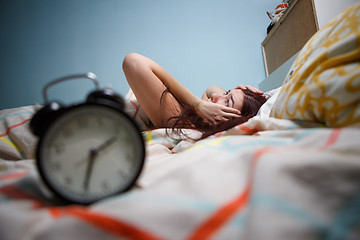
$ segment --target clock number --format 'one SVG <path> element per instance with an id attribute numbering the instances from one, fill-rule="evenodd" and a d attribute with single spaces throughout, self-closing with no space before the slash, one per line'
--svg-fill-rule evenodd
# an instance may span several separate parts
<path id="1" fill-rule="evenodd" d="M 104 118 L 100 116 L 96 118 L 98 119 L 97 120 L 98 126 L 103 126 L 104 124 L 103 119 Z"/>
<path id="2" fill-rule="evenodd" d="M 123 181 L 127 179 L 128 176 L 127 176 L 126 172 L 121 169 L 118 169 L 118 174 L 119 176 Z"/>
<path id="3" fill-rule="evenodd" d="M 126 159 L 128 163 L 132 163 L 133 158 L 133 154 L 127 153 L 126 155 Z"/>
<path id="4" fill-rule="evenodd" d="M 68 177 L 65 178 L 65 181 L 66 185 L 72 185 L 73 183 L 73 179 L 72 178 L 68 176 Z"/>
<path id="5" fill-rule="evenodd" d="M 82 117 L 83 118 L 79 118 L 77 122 L 78 126 L 81 128 L 86 128 L 88 126 L 88 122 L 86 118 Z"/>
<path id="6" fill-rule="evenodd" d="M 63 144 L 57 144 L 53 147 L 55 147 L 55 151 L 57 154 L 61 154 L 65 149 L 65 145 Z"/>
<path id="7" fill-rule="evenodd" d="M 129 146 L 133 146 L 134 145 L 133 140 L 130 136 L 127 136 L 125 139 L 125 143 Z"/>
<path id="8" fill-rule="evenodd" d="M 113 127 L 115 134 L 118 134 L 123 131 L 123 126 L 117 123 L 115 123 Z"/>
<path id="9" fill-rule="evenodd" d="M 73 133 L 72 129 L 66 128 L 63 130 L 63 136 L 67 138 L 72 136 L 73 134 Z"/>
<path id="10" fill-rule="evenodd" d="M 102 188 L 105 192 L 106 191 L 110 190 L 110 186 L 109 182 L 105 181 L 103 181 L 102 184 Z"/>
<path id="11" fill-rule="evenodd" d="M 56 162 L 52 163 L 50 161 L 49 166 L 49 170 L 52 171 L 57 171 L 61 170 L 61 164 L 60 162 Z"/>

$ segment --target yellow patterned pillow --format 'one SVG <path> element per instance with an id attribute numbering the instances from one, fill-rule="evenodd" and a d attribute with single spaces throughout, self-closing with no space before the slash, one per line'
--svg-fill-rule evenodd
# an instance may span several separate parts
<path id="1" fill-rule="evenodd" d="M 271 116 L 278 118 L 295 119 L 316 122 L 324 124 L 329 127 L 360 126 L 360 2 L 350 7 L 316 33 L 306 44 L 300 52 L 289 72 L 284 82 L 280 93 L 272 109 Z"/>

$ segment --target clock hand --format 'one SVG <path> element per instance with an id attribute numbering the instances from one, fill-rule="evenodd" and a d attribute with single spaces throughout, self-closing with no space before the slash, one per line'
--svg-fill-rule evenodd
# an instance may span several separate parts
<path id="1" fill-rule="evenodd" d="M 89 181 L 91 176 L 94 162 L 98 152 L 97 153 L 96 149 L 91 149 L 90 151 L 88 164 L 87 166 L 85 178 L 83 187 L 84 187 L 85 190 L 88 190 L 89 185 Z"/>
<path id="2" fill-rule="evenodd" d="M 112 137 L 106 141 L 96 148 L 94 150 L 98 153 L 102 151 L 112 144 L 117 140 L 117 136 L 116 135 Z"/>
<path id="3" fill-rule="evenodd" d="M 91 149 L 89 155 L 89 159 L 86 171 L 86 173 L 83 187 L 84 187 L 85 190 L 88 190 L 89 183 L 92 172 L 93 167 L 96 157 L 99 153 L 100 152 L 110 145 L 116 141 L 117 137 L 118 136 L 113 136 L 113 137 L 109 139 L 96 148 Z"/>
<path id="4" fill-rule="evenodd" d="M 117 140 L 117 136 L 113 136 L 113 137 L 109 139 L 96 148 L 92 148 L 93 154 L 96 152 L 95 156 L 96 155 L 101 151 L 105 149 L 105 148 L 109 146 Z M 87 161 L 85 160 L 89 160 L 85 158 L 86 159 L 82 159 L 76 162 L 75 165 L 76 168 L 80 166 L 81 165 Z"/>

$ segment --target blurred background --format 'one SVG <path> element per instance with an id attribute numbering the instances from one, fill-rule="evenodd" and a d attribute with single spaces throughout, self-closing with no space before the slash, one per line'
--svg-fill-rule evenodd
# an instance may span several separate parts
<path id="1" fill-rule="evenodd" d="M 151 58 L 160 64 L 178 80 L 199 97 L 209 84 L 217 84 L 226 89 L 241 83 L 256 86 L 265 76 L 261 48 L 261 43 L 266 36 L 266 29 L 270 21 L 265 12 L 275 8 L 279 0 L 242 1 L 236 0 L 185 0 L 181 1 L 169 0 L 33 0 L 1 0 L 0 7 L 0 72 L 1 80 L 0 109 L 43 103 L 41 92 L 44 85 L 57 78 L 70 74 L 93 72 L 97 75 L 101 86 L 105 87 L 109 83 L 120 94 L 125 95 L 129 88 L 122 70 L 122 62 L 127 53 L 136 52 Z M 57 85 L 49 89 L 49 99 L 59 99 L 65 102 L 82 101 L 88 92 L 93 89 L 93 83 L 85 80 L 76 80 Z"/>
<path id="2" fill-rule="evenodd" d="M 265 11 L 273 11 L 280 0 L 262 0 L 254 1 L 232 0 L 184 0 L 180 1 L 170 0 L 10 0 L 0 0 L 0 74 L 1 78 L 0 109 L 16 107 L 38 103 L 43 104 L 41 92 L 44 85 L 53 80 L 71 74 L 93 72 L 97 75 L 101 86 L 105 87 L 109 83 L 120 95 L 125 95 L 129 88 L 122 70 L 122 62 L 127 53 L 136 52 L 155 60 L 194 94 L 200 96 L 209 84 L 216 84 L 226 89 L 232 88 L 238 84 L 257 86 L 265 77 L 264 65 L 260 43 L 266 38 L 266 30 L 270 21 Z M 51 100 L 59 99 L 66 103 L 83 101 L 87 93 L 95 88 L 90 81 L 78 80 L 64 83 L 50 88 L 48 94 Z"/>

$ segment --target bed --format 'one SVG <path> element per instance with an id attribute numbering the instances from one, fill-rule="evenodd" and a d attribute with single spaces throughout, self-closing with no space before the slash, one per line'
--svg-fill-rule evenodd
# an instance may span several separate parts
<path id="1" fill-rule="evenodd" d="M 360 4 L 356 3 L 318 32 L 304 47 L 297 57 L 282 86 L 273 90 L 272 95 L 256 116 L 245 123 L 197 142 L 186 139 L 175 140 L 168 135 L 165 128 L 142 132 L 146 143 L 146 162 L 136 186 L 126 193 L 114 196 L 87 206 L 59 204 L 53 200 L 41 180 L 35 166 L 35 151 L 37 140 L 29 129 L 29 122 L 38 106 L 31 106 L 0 110 L 0 239 L 8 240 L 31 239 L 85 239 L 309 239 L 360 239 L 360 233 L 360 87 Z M 193 130 L 187 130 L 190 135 L 199 133 Z"/>

